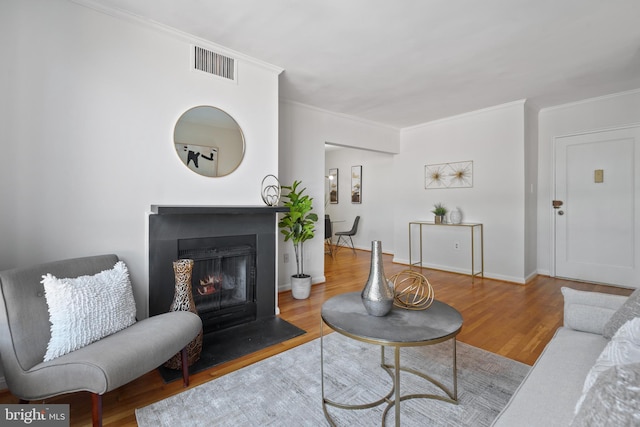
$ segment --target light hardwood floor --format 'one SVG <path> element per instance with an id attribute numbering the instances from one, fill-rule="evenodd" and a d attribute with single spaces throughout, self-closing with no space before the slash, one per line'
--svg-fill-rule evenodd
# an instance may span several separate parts
<path id="1" fill-rule="evenodd" d="M 562 322 L 563 310 L 563 300 L 560 290 L 562 286 L 583 290 L 597 291 L 629 296 L 631 290 L 613 287 L 562 280 L 539 276 L 526 285 L 521 285 L 488 279 L 477 278 L 473 282 L 470 277 L 458 274 L 424 269 L 423 273 L 427 276 L 435 291 L 436 299 L 446 302 L 461 312 L 464 320 L 463 328 L 457 338 L 462 342 L 532 365 Z M 326 282 L 312 286 L 311 298 L 304 300 L 294 300 L 289 292 L 279 293 L 279 306 L 283 318 L 308 332 L 304 335 L 191 376 L 191 388 L 198 385 L 319 337 L 320 329 L 320 312 L 322 303 L 332 296 L 345 292 L 360 291 L 368 277 L 370 262 L 370 252 L 341 250 L 334 259 L 325 255 L 325 270 Z M 180 380 L 165 385 L 158 372 L 154 371 L 104 396 L 104 426 L 136 426 L 134 410 L 183 391 Z M 50 399 L 46 403 L 67 403 L 71 405 L 72 426 L 91 425 L 91 399 L 87 393 L 77 393 Z M 393 264 L 391 255 L 384 255 L 385 275 L 390 276 L 405 269 L 407 265 Z M 0 403 L 18 403 L 17 399 L 8 392 L 3 390 L 0 394 Z"/>

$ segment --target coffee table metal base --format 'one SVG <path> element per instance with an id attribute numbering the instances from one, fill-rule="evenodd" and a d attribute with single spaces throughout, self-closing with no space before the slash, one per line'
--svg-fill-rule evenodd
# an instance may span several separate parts
<path id="1" fill-rule="evenodd" d="M 405 400 L 417 398 L 423 398 L 440 400 L 449 403 L 458 404 L 457 395 L 457 372 L 456 349 L 456 338 L 452 337 L 453 345 L 453 385 L 452 390 L 448 388 L 443 384 L 425 373 L 409 368 L 405 368 L 401 367 L 400 358 L 400 346 L 394 346 L 394 365 L 386 363 L 385 356 L 385 346 L 381 345 L 381 361 L 380 365 L 390 376 L 392 380 L 391 389 L 385 396 L 373 402 L 361 404 L 353 404 L 339 403 L 326 398 L 324 387 L 324 359 L 323 340 L 324 334 L 323 329 L 323 322 L 321 322 L 321 386 L 323 403 L 322 404 L 325 417 L 331 426 L 337 426 L 327 410 L 327 406 L 348 410 L 356 410 L 372 408 L 380 405 L 386 403 L 387 405 L 383 412 L 381 425 L 384 426 L 387 414 L 393 406 L 395 409 L 395 426 L 400 427 L 400 402 Z M 444 392 L 446 396 L 434 394 L 416 394 L 400 395 L 400 372 L 403 371 L 415 375 L 432 383 Z"/>

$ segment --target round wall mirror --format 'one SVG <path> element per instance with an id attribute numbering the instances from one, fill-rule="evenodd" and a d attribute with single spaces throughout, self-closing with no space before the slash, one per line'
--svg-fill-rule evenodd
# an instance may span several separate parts
<path id="1" fill-rule="evenodd" d="M 245 150 L 245 143 L 242 131 L 237 122 L 228 114 L 222 110 L 209 106 L 198 106 L 188 110 L 178 119 L 174 131 L 174 142 L 176 151 L 181 160 L 189 169 L 203 176 L 214 177 L 224 176 L 233 172 L 241 164 Z"/>

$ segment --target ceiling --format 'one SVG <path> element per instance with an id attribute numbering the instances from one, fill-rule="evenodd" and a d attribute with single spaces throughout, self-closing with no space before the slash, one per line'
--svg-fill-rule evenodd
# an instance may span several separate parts
<path id="1" fill-rule="evenodd" d="M 155 21 L 285 69 L 280 78 L 280 98 L 400 128 L 525 98 L 539 108 L 640 88 L 640 0 L 410 0 L 88 0 L 93 3 Z"/>

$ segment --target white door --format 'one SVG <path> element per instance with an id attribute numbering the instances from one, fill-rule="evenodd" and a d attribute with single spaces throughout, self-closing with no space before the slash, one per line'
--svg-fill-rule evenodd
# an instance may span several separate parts
<path id="1" fill-rule="evenodd" d="M 554 208 L 555 226 L 555 276 L 566 278 L 639 288 L 640 239 L 640 127 L 626 128 L 557 138 L 555 142 L 555 205 L 563 204 Z"/>

